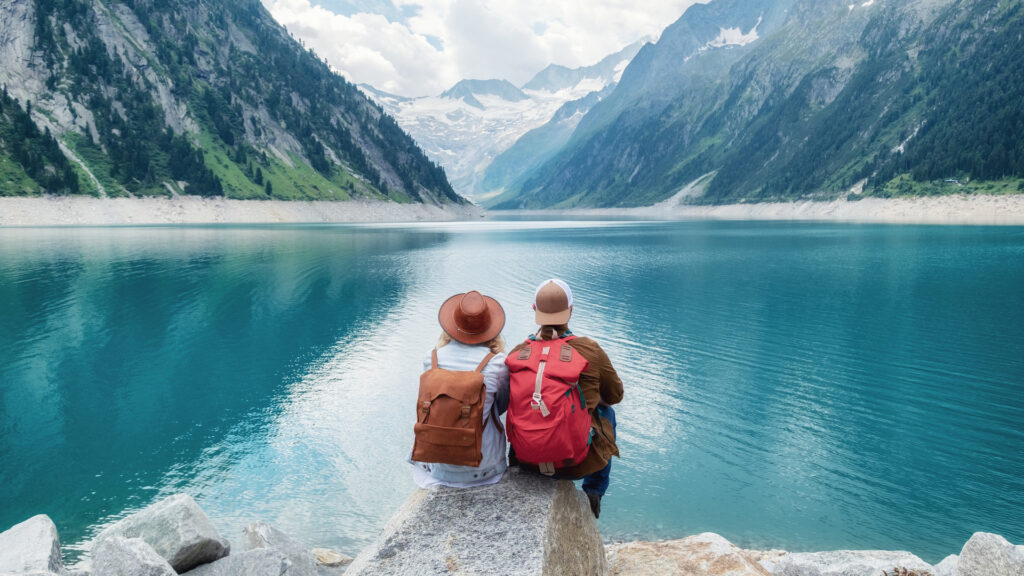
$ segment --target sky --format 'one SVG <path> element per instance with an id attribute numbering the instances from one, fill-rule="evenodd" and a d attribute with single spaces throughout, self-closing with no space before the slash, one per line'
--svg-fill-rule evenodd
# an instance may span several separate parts
<path id="1" fill-rule="evenodd" d="M 462 79 L 504 78 L 520 86 L 550 63 L 573 67 L 590 65 L 644 37 L 657 38 L 663 29 L 679 18 L 695 0 L 459 0 L 262 0 L 271 14 L 293 34 L 352 82 L 369 84 L 383 91 L 410 97 L 439 94 Z"/>

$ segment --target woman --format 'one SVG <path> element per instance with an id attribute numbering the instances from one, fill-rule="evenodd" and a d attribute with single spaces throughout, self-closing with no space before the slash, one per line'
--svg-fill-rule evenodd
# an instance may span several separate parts
<path id="1" fill-rule="evenodd" d="M 492 484 L 499 481 L 507 467 L 505 434 L 499 416 L 506 411 L 508 402 L 509 372 L 504 363 L 505 345 L 500 335 L 505 321 L 504 311 L 497 301 L 476 291 L 453 295 L 441 306 L 438 317 L 443 331 L 436 347 L 427 357 L 424 363 L 425 374 L 421 381 L 416 441 L 410 461 L 414 466 L 413 480 L 423 489 L 438 485 L 456 487 L 468 487 Z M 429 426 L 430 399 L 437 402 L 436 393 L 424 393 L 425 380 L 430 374 L 436 389 L 437 382 L 452 374 L 463 378 L 473 371 L 482 372 L 485 394 L 482 405 L 475 408 L 473 418 L 482 418 L 482 429 L 478 454 L 479 464 L 474 466 L 422 461 L 415 460 L 417 454 L 425 454 L 439 445 L 424 446 L 427 440 L 445 439 L 438 435 L 429 437 L 422 431 Z M 440 433 L 453 429 L 444 428 Z"/>

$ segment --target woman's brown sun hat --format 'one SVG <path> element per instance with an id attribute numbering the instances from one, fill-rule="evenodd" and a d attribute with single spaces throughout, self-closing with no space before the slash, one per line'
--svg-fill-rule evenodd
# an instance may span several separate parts
<path id="1" fill-rule="evenodd" d="M 476 291 L 469 291 L 451 297 L 443 303 L 438 314 L 439 322 L 445 332 L 459 342 L 471 345 L 487 342 L 500 334 L 505 322 L 505 315 L 502 307 L 495 299 L 482 295 Z"/>

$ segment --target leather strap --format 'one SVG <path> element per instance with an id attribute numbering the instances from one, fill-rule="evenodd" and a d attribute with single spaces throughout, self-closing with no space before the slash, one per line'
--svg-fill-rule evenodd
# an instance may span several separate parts
<path id="1" fill-rule="evenodd" d="M 431 355 L 432 367 L 432 368 L 436 369 L 440 366 L 438 366 L 437 353 L 437 348 L 435 347 L 432 351 Z"/>
<path id="2" fill-rule="evenodd" d="M 496 354 L 492 352 L 492 353 L 487 354 L 477 367 L 474 372 L 482 372 L 486 366 L 489 362 Z M 436 353 L 436 348 L 435 351 Z"/>

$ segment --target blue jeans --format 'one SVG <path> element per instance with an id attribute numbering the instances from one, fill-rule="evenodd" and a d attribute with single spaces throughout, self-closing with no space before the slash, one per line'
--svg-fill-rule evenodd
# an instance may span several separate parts
<path id="1" fill-rule="evenodd" d="M 584 492 L 603 496 L 607 490 L 610 482 L 611 459 L 609 459 L 607 466 L 601 470 L 595 472 L 583 478 L 583 483 L 582 488 Z M 612 407 L 598 405 L 599 414 L 608 420 L 611 424 L 614 432 L 616 424 L 615 412 Z"/>

